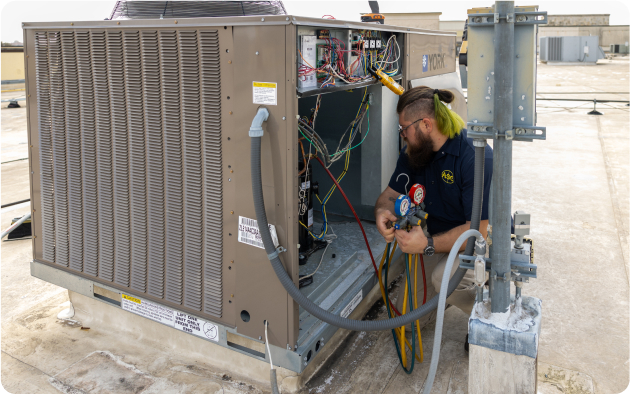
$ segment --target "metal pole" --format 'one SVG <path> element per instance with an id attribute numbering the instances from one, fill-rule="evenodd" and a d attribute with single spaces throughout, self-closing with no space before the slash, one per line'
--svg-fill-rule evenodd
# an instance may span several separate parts
<path id="1" fill-rule="evenodd" d="M 31 213 L 29 213 L 23 216 L 23 217 L 13 224 L 6 230 L 0 235 L 0 239 L 5 237 L 6 235 L 10 233 L 16 228 L 20 225 L 27 220 L 31 218 Z"/>
<path id="2" fill-rule="evenodd" d="M 493 174 L 493 204 L 492 245 L 491 254 L 492 262 L 491 283 L 492 288 L 491 311 L 494 313 L 507 311 L 510 303 L 511 206 L 512 157 L 513 113 L 513 82 L 515 53 L 514 46 L 514 1 L 496 1 L 494 13 L 499 15 L 499 22 L 494 24 L 494 49 L 495 57 L 494 64 L 495 86 L 494 109 L 494 127 L 498 134 L 494 137 Z"/>

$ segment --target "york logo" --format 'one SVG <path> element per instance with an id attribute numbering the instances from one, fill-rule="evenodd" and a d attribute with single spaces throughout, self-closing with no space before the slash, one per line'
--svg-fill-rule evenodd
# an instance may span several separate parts
<path id="1" fill-rule="evenodd" d="M 422 61 L 423 65 L 423 73 L 431 70 L 437 70 L 445 67 L 445 54 L 432 54 L 428 55 L 423 55 Z"/>
<path id="2" fill-rule="evenodd" d="M 453 184 L 454 182 L 454 177 L 453 173 L 449 170 L 444 170 L 441 176 L 444 182 L 448 184 Z"/>

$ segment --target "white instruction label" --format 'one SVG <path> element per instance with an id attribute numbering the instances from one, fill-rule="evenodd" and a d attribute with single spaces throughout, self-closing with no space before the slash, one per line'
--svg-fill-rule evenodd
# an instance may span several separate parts
<path id="1" fill-rule="evenodd" d="M 355 309 L 362 300 L 362 290 L 356 295 L 355 295 L 348 305 L 341 311 L 340 316 L 344 318 L 347 318 Z"/>
<path id="2" fill-rule="evenodd" d="M 301 185 L 301 190 L 305 190 L 310 188 L 310 180 L 306 182 L 302 182 Z"/>
<path id="3" fill-rule="evenodd" d="M 162 323 L 188 333 L 217 342 L 219 341 L 219 330 L 217 325 L 199 318 L 175 311 L 155 303 L 124 294 L 121 294 L 122 298 L 121 305 L 123 309 L 158 322 Z"/>
<path id="4" fill-rule="evenodd" d="M 264 244 L 263 244 L 258 225 L 256 220 L 239 216 L 238 238 L 238 242 L 244 243 L 260 248 L 264 249 Z M 274 247 L 278 248 L 279 243 L 275 227 L 274 225 L 269 224 L 269 229 L 274 243 Z"/>
<path id="5" fill-rule="evenodd" d="M 257 82 L 253 81 L 253 103 L 258 104 L 277 105 L 277 83 L 263 82 Z"/>
<path id="6" fill-rule="evenodd" d="M 312 208 L 308 210 L 308 220 L 307 227 L 311 227 L 313 224 L 313 208 Z"/>
<path id="7" fill-rule="evenodd" d="M 157 304 L 121 293 L 121 305 L 123 309 L 150 319 L 168 325 L 173 326 L 175 319 L 175 311 Z"/>
<path id="8" fill-rule="evenodd" d="M 219 335 L 218 326 L 207 321 L 176 311 L 174 327 L 182 331 L 186 332 L 217 342 L 219 341 Z"/>

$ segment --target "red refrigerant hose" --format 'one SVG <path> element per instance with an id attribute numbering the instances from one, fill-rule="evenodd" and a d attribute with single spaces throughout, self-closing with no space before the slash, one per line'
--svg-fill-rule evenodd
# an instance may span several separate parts
<path id="1" fill-rule="evenodd" d="M 336 186 L 339 190 L 353 214 L 360 228 L 365 242 L 372 262 L 375 273 L 378 278 L 378 269 L 375 262 L 368 240 L 365 232 L 361 222 L 352 205 L 341 187 L 330 171 L 326 167 L 322 161 L 317 155 L 314 156 L 328 174 L 333 181 Z M 390 306 L 392 307 L 396 314 L 400 316 L 400 312 L 398 311 L 390 300 Z M 426 299 L 426 283 L 425 285 L 425 301 Z"/>

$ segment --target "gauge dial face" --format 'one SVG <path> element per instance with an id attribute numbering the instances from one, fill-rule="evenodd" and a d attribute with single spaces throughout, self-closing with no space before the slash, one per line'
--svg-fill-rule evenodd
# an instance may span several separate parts
<path id="1" fill-rule="evenodd" d="M 409 194 L 414 204 L 417 205 L 421 204 L 424 200 L 426 195 L 426 191 L 424 186 L 420 184 L 414 184 L 411 188 Z"/>
<path id="2" fill-rule="evenodd" d="M 399 216 L 406 216 L 409 211 L 410 205 L 411 203 L 410 198 L 404 195 L 400 195 L 397 199 L 395 205 L 395 213 Z"/>

